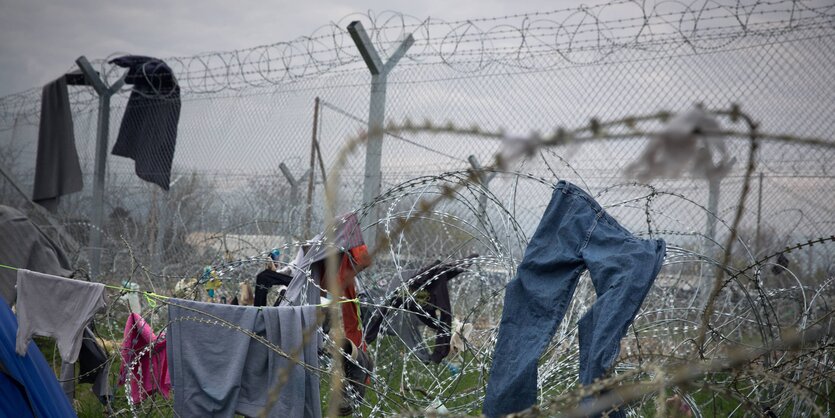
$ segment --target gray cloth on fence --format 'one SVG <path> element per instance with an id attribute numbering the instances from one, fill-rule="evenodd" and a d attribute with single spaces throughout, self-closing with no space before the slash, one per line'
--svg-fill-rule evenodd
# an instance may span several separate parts
<path id="1" fill-rule="evenodd" d="M 98 310 L 106 306 L 104 295 L 104 285 L 100 283 L 93 283 L 59 277 L 21 269 L 17 273 L 17 291 L 18 295 L 16 309 L 19 324 L 16 339 L 16 352 L 20 355 L 25 355 L 26 348 L 34 335 L 55 338 L 62 360 L 71 363 L 76 362 L 82 345 L 82 335 L 84 329 Z"/>
<path id="2" fill-rule="evenodd" d="M 269 417 L 320 417 L 319 378 L 315 373 L 307 371 L 299 362 L 318 368 L 318 339 L 316 310 L 314 306 L 292 307 L 257 307 L 214 304 L 175 299 L 170 299 L 167 353 L 174 393 L 174 414 L 183 417 L 231 417 L 236 413 L 248 416 L 256 416 L 266 407 L 270 391 L 278 384 L 282 385 L 278 398 L 269 411 Z M 267 346 L 234 327 L 255 333 L 294 357 L 298 361 L 292 361 L 271 350 Z M 309 333 L 307 342 L 302 339 L 305 332 Z"/>
<path id="3" fill-rule="evenodd" d="M 351 213 L 339 217 L 333 226 L 333 245 L 326 245 L 326 233 L 320 233 L 310 241 L 310 245 L 300 249 L 295 260 L 291 265 L 293 269 L 293 277 L 285 293 L 285 299 L 281 302 L 281 306 L 297 306 L 320 303 L 320 289 L 310 283 L 308 279 L 308 273 L 313 283 L 320 286 L 323 269 L 315 263 L 325 260 L 330 250 L 336 249 L 340 252 L 345 252 L 364 244 L 362 233 L 356 214 Z"/>
<path id="4" fill-rule="evenodd" d="M 60 196 L 80 191 L 83 187 L 83 179 L 75 143 L 72 116 L 68 94 L 66 76 L 62 76 L 43 87 L 42 93 L 41 112 L 33 196 L 32 200 L 53 212 L 56 210 Z"/>
<path id="5" fill-rule="evenodd" d="M 161 60 L 151 57 L 127 55 L 113 59 L 110 63 L 129 69 L 124 82 L 134 85 L 126 106 L 117 138 L 111 154 L 133 159 L 135 163 L 135 172 L 139 178 L 158 185 L 165 190 L 169 190 L 171 169 L 174 155 L 181 108 L 180 89 L 171 68 Z"/>
<path id="6" fill-rule="evenodd" d="M 45 273 L 60 276 L 68 276 L 72 274 L 71 264 L 61 248 L 46 235 L 24 214 L 18 210 L 7 206 L 0 205 L 0 259 L 0 263 L 14 267 L 32 269 Z M 10 305 L 14 305 L 16 293 L 15 288 L 16 274 L 14 270 L 0 268 L 0 294 Z"/>
<path id="7" fill-rule="evenodd" d="M 83 339 L 78 361 L 80 368 L 80 375 L 77 377 L 75 363 L 62 362 L 60 376 L 61 387 L 69 399 L 74 399 L 76 382 L 85 383 L 92 383 L 92 392 L 104 403 L 113 396 L 108 377 L 111 360 L 97 341 L 95 336 L 89 326 L 83 330 Z"/>
<path id="8" fill-rule="evenodd" d="M 400 339 L 411 352 L 423 363 L 429 363 L 430 359 L 430 353 L 427 346 L 424 342 L 422 335 L 422 330 L 425 325 L 420 320 L 417 315 L 410 312 L 405 312 L 399 309 L 392 309 L 384 316 L 381 331 L 386 335 L 390 335 Z M 389 282 L 387 288 L 386 295 L 392 295 L 396 293 L 401 286 L 404 286 L 404 282 L 413 277 L 421 271 L 418 268 L 413 270 L 402 270 L 400 274 L 393 277 Z M 380 300 L 386 300 L 385 294 Z"/>

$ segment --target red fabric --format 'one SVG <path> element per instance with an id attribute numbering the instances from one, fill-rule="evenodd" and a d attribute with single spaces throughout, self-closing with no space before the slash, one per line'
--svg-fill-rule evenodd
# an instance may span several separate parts
<path id="1" fill-rule="evenodd" d="M 126 365 L 136 362 L 131 369 L 130 382 L 131 397 L 134 403 L 139 403 L 156 392 L 161 392 L 164 397 L 168 398 L 171 387 L 170 377 L 168 371 L 166 352 L 166 342 L 163 338 L 164 334 L 155 335 L 151 327 L 139 314 L 131 313 L 126 323 L 123 342 L 120 352 L 122 360 L 122 364 L 120 368 L 119 385 L 124 384 L 128 379 Z M 151 343 L 152 347 L 149 351 L 142 351 Z"/>
<path id="2" fill-rule="evenodd" d="M 342 291 L 342 295 L 347 299 L 353 299 L 357 297 L 355 285 L 355 280 L 356 274 L 371 265 L 371 258 L 366 245 L 361 245 L 350 250 L 348 254 L 343 254 L 338 273 L 338 282 Z M 362 324 L 358 313 L 359 303 L 343 303 L 341 306 L 343 321 L 343 328 L 346 337 L 365 352 L 366 346 L 362 336 Z"/>

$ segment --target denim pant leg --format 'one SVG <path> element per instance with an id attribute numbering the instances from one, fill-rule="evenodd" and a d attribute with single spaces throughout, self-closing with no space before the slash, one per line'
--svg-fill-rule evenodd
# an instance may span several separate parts
<path id="1" fill-rule="evenodd" d="M 581 383 L 589 384 L 603 375 L 613 364 L 619 352 L 620 342 L 641 306 L 661 267 L 665 253 L 665 243 L 661 240 L 644 240 L 631 237 L 619 240 L 608 233 L 599 234 L 596 232 L 583 252 L 585 261 L 598 293 L 598 297 L 593 307 L 593 322 L 591 331 L 588 371 Z M 599 224 L 597 230 L 601 232 L 611 227 Z"/>
<path id="2" fill-rule="evenodd" d="M 636 238 L 600 208 L 598 223 L 582 251 L 584 261 L 589 270 L 598 297 L 595 303 L 580 321 L 579 326 L 581 357 L 580 378 L 582 385 L 588 385 L 602 377 L 614 364 L 620 350 L 620 342 L 641 306 L 662 265 L 666 247 L 663 240 L 646 240 Z M 622 410 L 608 416 L 624 416 Z"/>
<path id="3" fill-rule="evenodd" d="M 592 337 L 592 333 L 594 329 L 594 306 L 592 306 L 582 315 L 578 321 L 578 335 L 579 357 L 579 380 L 582 385 L 586 385 L 588 371 L 589 355 L 591 349 Z"/>
<path id="4" fill-rule="evenodd" d="M 592 345 L 596 319 L 596 315 L 599 310 L 599 305 L 594 305 L 578 320 L 579 360 L 579 381 L 585 386 L 601 376 L 593 377 L 589 366 L 591 362 L 589 360 L 592 349 Z M 604 416 L 610 418 L 625 418 L 625 412 L 620 408 L 605 414 L 601 413 L 594 416 Z M 597 396 L 587 396 L 581 400 L 581 406 L 585 408 L 594 408 Z M 606 392 L 601 393 L 603 396 Z"/>
<path id="5" fill-rule="evenodd" d="M 521 411 L 535 404 L 537 399 L 537 368 L 539 359 L 563 317 L 584 267 L 579 252 L 594 221 L 594 214 L 578 197 L 568 193 L 558 185 L 541 221 L 526 250 L 515 279 L 507 284 L 503 311 L 482 413 L 490 417 Z"/>

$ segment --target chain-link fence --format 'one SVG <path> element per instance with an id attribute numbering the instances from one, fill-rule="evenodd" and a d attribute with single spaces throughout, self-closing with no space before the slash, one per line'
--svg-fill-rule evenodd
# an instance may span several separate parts
<path id="1" fill-rule="evenodd" d="M 295 41 L 236 51 L 167 58 L 183 93 L 169 192 L 136 177 L 132 160 L 107 154 L 101 276 L 95 279 L 117 283 L 129 278 L 154 291 L 172 289 L 178 280 L 199 275 L 205 265 L 227 268 L 229 293 L 261 268 L 260 260 L 273 247 L 291 249 L 323 228 L 325 177 L 345 151 L 345 145 L 368 128 L 371 76 L 346 29 L 348 21 L 361 20 L 384 60 L 409 32 L 416 41 L 387 77 L 386 121 L 399 125 L 453 126 L 517 137 L 620 120 L 628 121 L 603 133 L 600 140 L 546 147 L 472 184 L 417 223 L 408 234 L 389 235 L 395 245 L 364 275 L 371 289 L 385 289 L 387 274 L 432 258 L 458 258 L 475 251 L 485 256 L 479 281 L 495 293 L 511 278 L 557 180 L 568 180 L 588 190 L 627 228 L 639 235 L 660 237 L 685 253 L 700 255 L 665 267 L 669 281 L 692 287 L 712 282 L 722 245 L 732 233 L 740 239 L 732 258 L 740 268 L 800 243 L 832 236 L 835 219 L 835 142 L 835 8 L 828 1 L 708 2 L 646 4 L 624 1 L 533 14 L 451 22 L 417 19 L 393 13 L 350 16 Z M 715 181 L 688 173 L 638 184 L 623 172 L 652 143 L 647 134 L 631 134 L 629 118 L 666 111 L 676 115 L 699 105 L 709 109 L 729 109 L 736 104 L 756 121 L 758 132 L 824 140 L 822 144 L 764 139 L 758 147 L 754 172 L 747 177 L 749 140 L 737 137 L 723 138 L 732 165 Z M 385 133 L 382 149 L 382 193 L 361 220 L 384 235 L 422 199 L 444 193 L 443 185 L 467 183 L 472 161 L 488 166 L 504 143 L 484 135 L 394 128 Z M 70 87 L 76 143 L 84 176 L 84 190 L 62 198 L 49 227 L 75 245 L 77 268 L 87 272 L 98 99 L 89 87 Z M 39 88 L 0 99 L 1 164 L 8 176 L 0 184 L 3 205 L 30 208 L 12 180 L 30 197 L 34 176 L 40 106 Z M 794 275 L 764 277 L 775 290 L 798 285 L 827 287 L 834 270 L 832 244 L 808 245 L 784 254 Z M 365 156 L 361 146 L 338 172 L 336 214 L 362 209 Z M 496 326 L 498 308 L 467 296 L 484 292 L 461 284 L 459 311 L 474 313 L 469 321 Z M 423 407 L 452 390 L 453 381 L 419 382 L 432 396 L 370 410 L 377 414 Z M 109 143 L 118 135 L 130 91 L 130 84 L 112 98 Z M 577 384 L 565 378 L 559 362 L 542 377 L 543 396 Z M 98 59 L 93 63 L 108 84 L 118 79 L 122 70 Z M 478 358 L 488 364 L 491 334 L 485 332 Z M 479 396 L 468 394 L 459 402 L 460 412 L 469 412 Z M 665 123 L 659 119 L 643 124 L 640 132 L 659 132 Z M 735 231 L 730 227 L 741 202 L 743 215 Z M 746 131 L 725 117 L 722 129 Z M 751 191 L 739 202 L 746 183 Z M 312 152 L 314 134 L 320 151 Z"/>

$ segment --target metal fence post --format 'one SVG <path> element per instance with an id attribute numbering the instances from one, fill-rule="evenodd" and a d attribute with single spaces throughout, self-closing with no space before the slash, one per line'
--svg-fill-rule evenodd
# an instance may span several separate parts
<path id="1" fill-rule="evenodd" d="M 708 211 L 705 229 L 704 248 L 704 256 L 715 259 L 717 246 L 715 242 L 716 237 L 715 233 L 718 214 L 718 209 L 722 177 L 708 178 Z M 700 306 L 704 306 L 710 294 L 714 280 L 714 275 L 717 273 L 718 267 L 710 266 L 709 267 L 702 264 L 701 273 L 701 282 L 699 287 L 698 300 Z"/>
<path id="2" fill-rule="evenodd" d="M 707 238 L 707 244 L 709 248 L 714 248 L 713 241 L 715 241 L 715 232 L 718 213 L 718 207 L 720 191 L 721 178 L 716 179 L 710 179 L 708 183 L 708 189 L 709 193 L 708 200 L 708 210 L 712 216 L 708 216 L 706 226 L 706 230 L 705 234 Z"/>
<path id="3" fill-rule="evenodd" d="M 310 234 L 313 215 L 313 196 L 315 177 L 315 162 L 316 156 L 318 156 L 323 184 L 327 184 L 327 179 L 318 142 L 319 110 L 320 112 L 320 98 L 317 96 L 314 101 L 314 109 L 310 157 L 310 167 L 307 172 L 309 175 L 308 182 L 306 208 L 305 225 L 303 231 L 303 235 L 302 239 L 310 239 Z"/>
<path id="4" fill-rule="evenodd" d="M 708 210 L 705 235 L 705 255 L 712 258 L 718 258 L 716 238 L 716 226 L 718 217 L 721 183 L 723 179 L 727 176 L 731 167 L 737 162 L 735 157 L 727 161 L 715 166 L 716 172 L 712 175 L 708 175 Z M 702 306 L 706 303 L 714 281 L 713 275 L 717 274 L 719 266 L 711 269 L 710 274 L 706 275 L 703 267 L 699 295 L 699 301 Z M 725 169 L 721 169 L 721 165 L 725 165 Z"/>
<path id="5" fill-rule="evenodd" d="M 92 224 L 89 247 L 90 253 L 90 275 L 93 280 L 100 274 L 100 261 L 102 246 L 103 214 L 107 150 L 108 146 L 110 107 L 110 98 L 124 85 L 124 76 L 111 86 L 107 86 L 85 57 L 81 56 L 77 59 L 76 63 L 84 75 L 88 85 L 92 86 L 99 97 L 97 128 L 92 207 Z"/>
<path id="6" fill-rule="evenodd" d="M 305 171 L 305 172 L 300 178 L 296 179 L 288 168 L 283 162 L 279 164 L 279 168 L 291 187 L 290 194 L 290 203 L 293 208 L 298 207 L 299 190 L 300 186 L 311 173 L 309 169 Z"/>
<path id="7" fill-rule="evenodd" d="M 761 245 L 761 224 L 762 198 L 763 176 L 763 172 L 760 172 L 758 178 L 758 193 L 757 216 L 755 238 L 754 245 L 755 243 L 755 249 L 754 253 L 756 257 L 760 257 Z"/>
<path id="8" fill-rule="evenodd" d="M 414 42 L 413 34 L 408 34 L 391 55 L 387 62 L 383 63 L 360 21 L 353 21 L 348 25 L 347 29 L 358 49 L 372 76 L 368 124 L 369 137 L 366 146 L 366 154 L 363 193 L 363 204 L 369 204 L 380 193 L 382 177 L 381 168 L 382 143 L 385 114 L 386 86 L 387 77 L 392 68 L 397 64 Z M 367 233 L 365 239 L 366 243 L 370 249 L 374 249 L 376 241 L 376 229 Z M 378 218 L 376 211 L 371 213 L 373 218 Z"/>
<path id="9" fill-rule="evenodd" d="M 496 172 L 493 172 L 488 175 L 484 172 L 478 160 L 474 155 L 469 155 L 468 161 L 477 175 L 479 184 L 485 191 L 479 196 L 478 202 L 479 208 L 479 218 L 480 222 L 485 222 L 486 216 L 486 202 L 487 196 L 486 194 L 489 189 L 489 184 L 495 176 Z"/>

